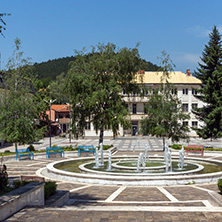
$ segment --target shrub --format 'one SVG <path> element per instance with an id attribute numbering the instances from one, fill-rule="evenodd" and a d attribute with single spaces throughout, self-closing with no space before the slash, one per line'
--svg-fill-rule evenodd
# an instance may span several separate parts
<path id="1" fill-rule="evenodd" d="M 222 179 L 219 179 L 218 182 L 218 188 L 222 194 Z"/>
<path id="2" fill-rule="evenodd" d="M 103 150 L 107 150 L 112 147 L 114 146 L 112 145 L 103 145 Z"/>
<path id="3" fill-rule="evenodd" d="M 52 147 L 57 147 L 57 145 L 53 145 Z"/>
<path id="4" fill-rule="evenodd" d="M 10 153 L 12 151 L 8 150 L 5 150 L 4 153 Z"/>
<path id="5" fill-rule="evenodd" d="M 79 146 L 75 146 L 73 147 L 72 145 L 68 145 L 66 146 L 62 146 L 61 149 L 63 149 L 65 151 L 73 151 L 79 148 L 77 147 Z"/>
<path id="6" fill-rule="evenodd" d="M 48 181 L 50 182 L 45 182 L 44 191 L 45 199 L 46 199 L 55 193 L 56 193 L 56 186 L 57 188 L 56 182 Z"/>
<path id="7" fill-rule="evenodd" d="M 35 151 L 35 149 L 33 145 L 31 144 L 27 147 L 29 150 L 30 151 Z"/>
<path id="8" fill-rule="evenodd" d="M 32 181 L 23 181 L 17 180 L 19 181 L 13 181 L 13 185 L 14 189 L 16 189 L 27 184 L 31 182 Z"/>
<path id="9" fill-rule="evenodd" d="M 173 149 L 180 150 L 182 147 L 182 145 L 178 144 L 175 144 L 171 145 L 172 150 Z"/>

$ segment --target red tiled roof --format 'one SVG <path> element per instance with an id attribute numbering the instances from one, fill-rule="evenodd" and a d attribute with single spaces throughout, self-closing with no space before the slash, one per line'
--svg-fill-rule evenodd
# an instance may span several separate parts
<path id="1" fill-rule="evenodd" d="M 63 111 L 69 111 L 69 106 L 71 105 L 51 105 L 51 109 L 52 109 L 56 111 L 62 112 Z"/>

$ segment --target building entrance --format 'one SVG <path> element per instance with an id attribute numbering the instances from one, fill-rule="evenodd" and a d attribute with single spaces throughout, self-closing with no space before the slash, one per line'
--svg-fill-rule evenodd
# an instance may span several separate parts
<path id="1" fill-rule="evenodd" d="M 139 122 L 135 121 L 130 122 L 132 123 L 131 134 L 133 136 L 139 135 L 138 134 L 138 123 Z"/>

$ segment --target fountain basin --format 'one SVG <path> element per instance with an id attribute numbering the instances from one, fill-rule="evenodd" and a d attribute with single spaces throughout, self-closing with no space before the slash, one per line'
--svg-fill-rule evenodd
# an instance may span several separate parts
<path id="1" fill-rule="evenodd" d="M 137 160 L 133 161 L 130 159 L 121 159 L 123 160 L 119 160 L 121 161 L 119 162 L 112 163 L 112 166 L 113 168 L 123 170 L 121 169 L 128 170 L 136 171 L 137 169 L 136 165 L 137 165 L 136 161 Z M 148 163 L 154 162 L 155 163 L 159 163 L 158 166 L 152 166 L 141 168 L 147 171 L 155 171 L 164 170 L 166 166 L 164 162 L 162 161 L 164 160 L 157 160 L 155 161 L 149 161 Z M 135 163 L 135 166 L 124 166 L 123 163 L 132 163 L 132 162 Z M 134 164 L 130 164 L 132 165 Z"/>
<path id="2" fill-rule="evenodd" d="M 58 180 L 62 180 L 75 182 L 100 184 L 117 185 L 151 186 L 156 185 L 181 185 L 191 183 L 204 183 L 215 182 L 222 177 L 222 172 L 218 172 L 203 174 L 195 174 L 195 172 L 188 172 L 188 174 L 181 174 L 181 172 L 174 172 L 173 174 L 170 172 L 162 174 L 156 173 L 158 174 L 130 173 L 132 174 L 117 173 L 113 174 L 112 172 L 101 172 L 87 169 L 81 173 L 74 172 L 70 172 L 58 169 L 56 167 L 68 164 L 71 161 L 86 161 L 93 162 L 94 158 L 88 157 L 89 158 L 84 158 L 64 160 L 51 163 L 47 165 L 47 177 L 51 178 L 55 178 Z M 211 159 L 210 160 L 206 160 L 202 158 L 186 158 L 185 162 L 189 160 L 192 161 L 203 161 L 209 163 L 209 162 L 217 164 L 222 164 L 222 162 Z M 116 158 L 123 158 L 123 156 L 115 157 Z M 84 164 L 81 165 L 84 167 Z"/>

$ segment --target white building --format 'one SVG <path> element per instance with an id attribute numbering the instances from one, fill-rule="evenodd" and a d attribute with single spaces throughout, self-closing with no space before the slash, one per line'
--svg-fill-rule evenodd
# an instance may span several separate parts
<path id="1" fill-rule="evenodd" d="M 183 106 L 184 112 L 189 112 L 191 117 L 189 121 L 183 123 L 191 127 L 199 127 L 200 123 L 191 112 L 192 107 L 203 107 L 203 103 L 193 96 L 196 94 L 196 89 L 200 87 L 201 81 L 195 77 L 191 75 L 189 70 L 187 70 L 187 74 L 179 71 L 171 72 L 168 82 L 174 84 L 178 96 L 181 101 Z M 137 135 L 140 130 L 141 122 L 141 118 L 145 116 L 144 110 L 145 104 L 148 100 L 146 97 L 142 98 L 136 95 L 127 96 L 127 94 L 124 98 L 125 102 L 127 103 L 130 115 L 130 119 L 132 126 L 130 130 L 125 130 L 121 127 L 119 127 L 119 136 L 128 135 Z M 138 74 L 137 77 L 136 82 L 140 84 L 145 84 L 147 87 L 156 88 L 161 84 L 161 80 L 162 72 L 140 72 L 143 74 Z M 98 136 L 95 132 L 92 124 L 89 124 L 86 128 L 85 137 L 91 137 Z M 112 130 L 106 130 L 103 137 L 112 137 Z M 195 131 L 191 131 L 189 136 L 196 136 Z"/>

